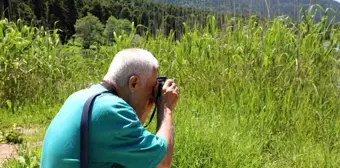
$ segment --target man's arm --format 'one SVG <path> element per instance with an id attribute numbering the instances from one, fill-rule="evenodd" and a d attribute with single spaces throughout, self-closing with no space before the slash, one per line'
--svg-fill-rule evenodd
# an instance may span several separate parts
<path id="1" fill-rule="evenodd" d="M 172 158 L 173 154 L 174 142 L 174 130 L 172 120 L 172 111 L 168 108 L 166 108 L 157 114 L 158 118 L 157 125 L 157 135 L 159 135 L 165 138 L 167 145 L 167 151 L 165 156 L 163 160 L 157 167 L 158 168 L 167 168 L 171 166 Z"/>
<path id="2" fill-rule="evenodd" d="M 175 83 L 171 80 L 167 80 L 162 90 L 162 96 L 159 101 L 158 103 L 157 120 L 157 132 L 156 134 L 165 138 L 167 145 L 167 151 L 165 156 L 161 163 L 156 167 L 158 168 L 170 168 L 172 160 L 173 155 L 174 143 L 174 128 L 173 124 L 172 115 L 173 110 L 176 105 L 178 98 L 178 89 Z"/>

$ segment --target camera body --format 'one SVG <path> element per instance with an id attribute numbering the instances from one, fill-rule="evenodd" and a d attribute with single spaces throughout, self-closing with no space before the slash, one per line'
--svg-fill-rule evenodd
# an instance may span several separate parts
<path id="1" fill-rule="evenodd" d="M 165 76 L 160 76 L 158 77 L 157 78 L 158 84 L 158 88 L 155 87 L 154 90 L 155 93 L 154 94 L 155 101 L 157 102 L 158 98 L 161 96 L 162 90 L 163 87 L 167 79 L 167 77 Z M 157 105 L 155 105 L 155 107 L 153 111 L 150 119 L 148 124 L 143 127 L 147 128 L 148 126 L 151 122 L 155 114 L 157 107 Z"/>
<path id="2" fill-rule="evenodd" d="M 158 79 L 157 80 L 159 84 L 157 90 L 156 100 L 161 96 L 162 90 L 163 87 L 167 79 L 167 77 L 165 76 L 160 76 L 156 78 Z"/>

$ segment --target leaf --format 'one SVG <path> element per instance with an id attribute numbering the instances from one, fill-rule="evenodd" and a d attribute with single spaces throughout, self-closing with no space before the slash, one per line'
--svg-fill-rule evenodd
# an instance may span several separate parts
<path id="1" fill-rule="evenodd" d="M 6 102 L 9 109 L 12 109 L 12 102 L 9 100 L 6 101 Z"/>

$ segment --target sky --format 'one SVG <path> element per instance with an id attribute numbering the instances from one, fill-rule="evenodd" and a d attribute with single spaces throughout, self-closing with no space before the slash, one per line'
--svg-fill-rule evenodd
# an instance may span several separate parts
<path id="1" fill-rule="evenodd" d="M 340 3 L 340 0 L 333 0 L 335 1 Z"/>

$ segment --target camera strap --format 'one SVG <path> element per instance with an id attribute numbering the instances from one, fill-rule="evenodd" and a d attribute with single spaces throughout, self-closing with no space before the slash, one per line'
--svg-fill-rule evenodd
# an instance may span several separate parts
<path id="1" fill-rule="evenodd" d="M 153 118 L 155 114 L 157 108 L 157 104 L 156 106 L 159 97 L 160 97 L 162 90 L 161 86 L 160 88 L 159 86 L 157 94 L 155 101 L 155 106 L 152 114 L 150 119 L 149 120 L 148 124 L 145 126 L 143 127 L 147 128 L 152 121 Z"/>
<path id="2" fill-rule="evenodd" d="M 155 114 L 156 109 L 156 105 L 155 107 L 152 114 L 150 119 L 149 120 L 148 124 L 143 127 L 147 128 L 152 121 L 153 118 Z"/>
<path id="3" fill-rule="evenodd" d="M 105 91 L 93 95 L 89 98 L 87 100 L 84 105 L 81 118 L 80 129 L 80 168 L 88 168 L 88 152 L 89 126 L 89 119 L 91 115 L 94 99 L 98 96 L 104 93 L 112 93 L 109 91 Z"/>
<path id="4" fill-rule="evenodd" d="M 88 154 L 89 136 L 89 118 L 91 118 L 93 103 L 96 97 L 105 93 L 109 93 L 116 94 L 117 96 L 116 88 L 110 83 L 106 81 L 103 81 L 101 84 L 103 87 L 107 89 L 107 91 L 100 92 L 91 96 L 91 97 L 87 99 L 83 108 L 80 125 L 80 168 L 88 168 Z"/>

